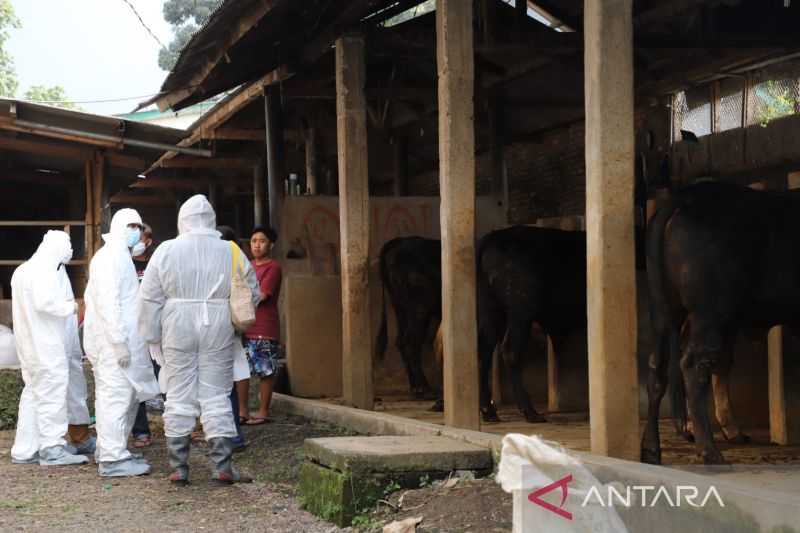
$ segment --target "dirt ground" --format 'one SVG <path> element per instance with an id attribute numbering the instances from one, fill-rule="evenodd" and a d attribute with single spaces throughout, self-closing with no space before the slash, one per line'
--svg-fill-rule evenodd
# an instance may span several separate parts
<path id="1" fill-rule="evenodd" d="M 152 445 L 142 450 L 152 466 L 152 475 L 133 478 L 100 478 L 94 464 L 66 467 L 44 467 L 37 465 L 14 465 L 9 461 L 14 431 L 0 431 L 0 531 L 34 531 L 85 532 L 88 527 L 114 532 L 182 531 L 226 531 L 334 532 L 341 529 L 300 509 L 295 494 L 304 439 L 351 434 L 347 430 L 319 422 L 276 414 L 275 423 L 246 428 L 249 447 L 245 452 L 235 455 L 234 466 L 255 479 L 253 483 L 218 489 L 210 484 L 211 464 L 206 444 L 193 445 L 190 460 L 190 486 L 182 489 L 172 489 L 167 480 L 169 469 L 160 417 L 151 413 L 150 418 L 154 436 Z M 344 530 L 380 530 L 382 524 L 410 516 L 423 516 L 418 531 L 505 531 L 511 528 L 511 499 L 490 479 L 454 483 L 448 488 L 430 485 L 415 491 L 398 491 L 386 498 L 395 505 L 403 494 L 403 510 L 396 512 L 388 504 L 379 504 L 375 510 L 362 516 L 358 525 Z"/>

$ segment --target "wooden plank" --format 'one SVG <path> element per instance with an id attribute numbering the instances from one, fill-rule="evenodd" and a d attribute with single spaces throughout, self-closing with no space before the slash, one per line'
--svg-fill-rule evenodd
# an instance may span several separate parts
<path id="1" fill-rule="evenodd" d="M 441 203 L 440 213 L 442 244 L 442 322 L 443 336 L 445 425 L 475 430 L 479 429 L 479 398 L 477 349 L 475 247 L 475 183 L 474 116 L 473 104 L 474 86 L 472 0 L 437 0 L 436 10 L 439 129 L 439 156 Z"/>
<path id="2" fill-rule="evenodd" d="M 86 161 L 84 165 L 84 170 L 83 172 L 85 188 L 85 208 L 86 212 L 85 217 L 86 224 L 85 237 L 85 248 L 87 257 L 90 261 L 94 254 L 94 216 L 92 176 L 92 167 L 91 162 Z"/>
<path id="3" fill-rule="evenodd" d="M 123 146 L 122 142 L 95 139 L 77 135 L 51 131 L 43 129 L 20 126 L 13 122 L 14 117 L 0 117 L 0 129 L 20 133 L 25 133 L 50 138 L 91 145 L 97 147 L 107 148 L 117 150 L 121 150 Z"/>
<path id="4" fill-rule="evenodd" d="M 112 166 L 141 171 L 147 169 L 150 163 L 149 161 L 137 157 L 115 152 L 106 152 L 104 156 L 108 164 Z"/>
<path id="5" fill-rule="evenodd" d="M 373 390 L 369 294 L 368 288 L 369 268 L 369 207 L 366 102 L 364 94 L 365 69 L 364 48 L 364 36 L 351 34 L 337 38 L 335 53 L 337 100 L 337 141 L 338 149 L 341 268 L 343 336 L 342 355 L 343 395 L 345 404 L 364 409 L 373 409 Z"/>
<path id="6" fill-rule="evenodd" d="M 212 178 L 168 178 L 164 179 L 158 178 L 147 178 L 133 183 L 129 188 L 134 189 L 154 189 L 171 188 L 192 189 L 209 186 L 244 185 L 248 185 L 252 184 L 252 180 L 243 178 L 231 178 L 227 179 L 223 178 L 216 179 Z"/>
<path id="7" fill-rule="evenodd" d="M 0 149 L 29 153 L 57 158 L 61 158 L 84 161 L 93 160 L 95 151 L 93 149 L 74 146 L 69 146 L 59 143 L 44 142 L 19 139 L 10 137 L 0 136 Z"/>
<path id="8" fill-rule="evenodd" d="M 0 220 L 0 227 L 34 227 L 38 226 L 49 227 L 58 227 L 62 228 L 65 226 L 85 226 L 87 221 L 81 220 L 4 220 Z"/>
<path id="9" fill-rule="evenodd" d="M 145 196 L 128 193 L 120 193 L 110 197 L 110 202 L 113 204 L 129 204 L 152 205 L 174 205 L 178 201 L 178 197 L 173 195 Z"/>
<path id="10" fill-rule="evenodd" d="M 241 14 L 234 25 L 228 29 L 227 33 L 215 42 L 214 47 L 204 53 L 206 61 L 198 67 L 194 75 L 184 84 L 191 89 L 171 92 L 158 99 L 156 103 L 162 113 L 196 92 L 198 88 L 223 58 L 229 49 L 245 35 L 277 4 L 277 0 L 260 0 L 253 5 L 251 9 Z"/>
<path id="11" fill-rule="evenodd" d="M 185 156 L 180 156 L 170 159 L 161 160 L 160 165 L 163 168 L 230 168 L 251 167 L 260 163 L 261 158 L 209 158 L 211 159 Z"/>

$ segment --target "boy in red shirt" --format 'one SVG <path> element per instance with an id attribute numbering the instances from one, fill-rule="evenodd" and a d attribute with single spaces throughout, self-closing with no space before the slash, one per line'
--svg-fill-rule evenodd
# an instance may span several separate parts
<path id="1" fill-rule="evenodd" d="M 276 359 L 280 338 L 280 322 L 277 303 L 280 291 L 282 276 L 281 268 L 269 255 L 277 239 L 277 234 L 273 228 L 257 227 L 250 232 L 250 245 L 253 258 L 251 262 L 259 282 L 260 300 L 256 310 L 256 322 L 244 335 L 245 350 L 250 364 L 251 373 L 257 374 L 260 379 L 260 389 L 259 410 L 257 416 L 243 421 L 248 425 L 257 425 L 270 422 L 270 404 L 275 379 Z M 249 378 L 236 383 L 241 413 L 245 419 L 248 412 Z"/>

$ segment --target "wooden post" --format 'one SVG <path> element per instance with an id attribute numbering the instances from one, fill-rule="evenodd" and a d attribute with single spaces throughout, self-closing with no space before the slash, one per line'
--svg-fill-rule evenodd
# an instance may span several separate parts
<path id="1" fill-rule="evenodd" d="M 441 200 L 442 272 L 442 324 L 443 332 L 445 425 L 477 430 L 479 426 L 476 303 L 475 266 L 475 229 L 474 88 L 473 28 L 472 24 L 473 2 L 469 0 L 436 0 L 440 180 Z"/>
<path id="2" fill-rule="evenodd" d="M 270 85 L 264 89 L 266 132 L 269 208 L 269 224 L 277 230 L 280 224 L 279 218 L 284 188 L 284 153 L 282 108 L 280 87 L 276 85 Z"/>
<path id="3" fill-rule="evenodd" d="M 265 175 L 263 165 L 257 165 L 253 167 L 254 204 L 254 226 L 259 226 L 263 225 L 266 219 L 264 215 L 265 191 Z M 270 188 L 270 199 L 272 192 Z"/>
<path id="4" fill-rule="evenodd" d="M 784 445 L 797 444 L 800 440 L 800 419 L 797 415 L 800 411 L 800 394 L 795 387 L 786 387 L 787 377 L 789 383 L 796 383 L 794 376 L 800 367 L 796 360 L 796 343 L 786 338 L 787 333 L 782 326 L 777 326 L 770 329 L 768 336 L 768 387 L 770 430 L 770 441 L 775 444 Z M 800 189 L 800 173 L 792 172 L 787 175 L 787 189 Z"/>
<path id="5" fill-rule="evenodd" d="M 365 84 L 364 36 L 356 34 L 348 34 L 336 39 L 335 46 L 337 132 L 339 179 L 339 196 L 343 330 L 343 398 L 347 405 L 365 409 L 373 409 L 371 337 L 368 282 L 369 256 L 369 205 Z"/>
<path id="6" fill-rule="evenodd" d="M 93 196 L 94 218 L 94 252 L 98 251 L 102 245 L 102 234 L 105 228 L 104 225 L 104 197 L 107 190 L 107 185 L 105 182 L 105 160 L 102 155 L 96 154 L 92 173 L 93 177 Z"/>
<path id="7" fill-rule="evenodd" d="M 408 155 L 408 147 L 407 140 L 403 137 L 395 137 L 393 146 L 394 166 L 394 196 L 409 196 L 409 178 Z"/>
<path id="8" fill-rule="evenodd" d="M 85 239 L 86 259 L 90 262 L 94 254 L 95 235 L 94 220 L 94 209 L 92 175 L 92 162 L 86 161 L 84 165 L 85 195 L 86 193 L 86 211 L 85 218 L 86 222 L 85 233 Z M 86 269 L 88 279 L 88 262 Z"/>
<path id="9" fill-rule="evenodd" d="M 318 149 L 317 137 L 315 128 L 309 128 L 305 140 L 306 183 L 308 195 L 316 195 L 320 192 L 318 190 L 319 172 Z"/>
<path id="10" fill-rule="evenodd" d="M 585 44 L 587 290 L 591 449 L 595 453 L 637 461 L 639 431 L 636 344 L 636 313 L 634 247 L 634 133 L 632 0 L 597 0 L 586 3 L 584 12 Z"/>

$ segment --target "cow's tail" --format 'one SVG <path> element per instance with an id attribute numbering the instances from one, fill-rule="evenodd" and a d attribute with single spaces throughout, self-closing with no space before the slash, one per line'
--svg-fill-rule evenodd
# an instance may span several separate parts
<path id="1" fill-rule="evenodd" d="M 667 225 L 680 206 L 679 194 L 673 193 L 668 203 L 661 208 L 651 220 L 647 233 L 647 266 L 653 312 L 663 314 L 668 325 L 664 334 L 666 338 L 659 339 L 658 349 L 661 357 L 668 355 L 667 371 L 670 388 L 670 402 L 672 417 L 678 427 L 685 428 L 688 416 L 685 385 L 680 366 L 681 351 L 680 346 L 680 331 L 682 319 L 676 319 L 677 314 L 670 308 L 664 248 L 665 236 Z M 667 344 L 666 354 L 662 347 L 664 340 Z"/>
<path id="2" fill-rule="evenodd" d="M 381 282 L 381 295 L 382 299 L 381 308 L 381 321 L 375 343 L 375 350 L 374 355 L 377 360 L 383 360 L 387 347 L 387 336 L 386 291 L 386 287 L 388 283 L 388 275 L 386 267 L 386 256 L 390 250 L 400 243 L 398 239 L 394 239 L 384 245 L 381 250 L 379 256 L 379 271 Z"/>

